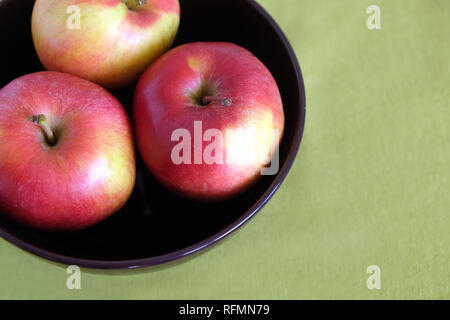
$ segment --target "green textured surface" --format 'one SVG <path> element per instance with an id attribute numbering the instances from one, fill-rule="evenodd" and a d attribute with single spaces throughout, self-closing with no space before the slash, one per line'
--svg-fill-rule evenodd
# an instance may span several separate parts
<path id="1" fill-rule="evenodd" d="M 300 61 L 306 86 L 308 110 L 304 137 L 298 157 L 287 179 L 266 207 L 248 224 L 231 237 L 201 255 L 179 264 L 138 271 L 108 272 L 82 269 L 82 289 L 70 291 L 66 287 L 67 274 L 64 266 L 45 261 L 23 251 L 0 239 L 0 298 L 36 298 L 191 299 L 245 299 L 385 298 L 450 298 L 449 230 L 450 226 L 450 87 L 450 1 L 396 0 L 260 0 L 261 4 L 272 14 L 290 39 Z M 366 8 L 373 3 L 381 7 L 381 30 L 368 30 L 366 26 Z M 369 290 L 366 286 L 367 266 L 380 265 L 382 290 Z"/>

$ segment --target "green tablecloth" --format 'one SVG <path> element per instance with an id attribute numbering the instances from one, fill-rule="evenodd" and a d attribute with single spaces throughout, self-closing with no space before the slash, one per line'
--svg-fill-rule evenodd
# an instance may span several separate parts
<path id="1" fill-rule="evenodd" d="M 0 239 L 0 298 L 29 298 L 198 299 L 229 299 L 386 298 L 450 298 L 449 228 L 450 200 L 450 0 L 260 0 L 262 4 L 280 24 L 295 48 L 304 75 L 308 109 L 304 136 L 298 157 L 286 181 L 265 208 L 248 224 L 231 237 L 199 256 L 179 264 L 138 271 L 108 272 L 82 269 L 81 290 L 67 290 L 65 267 L 33 256 Z M 381 8 L 381 30 L 368 30 L 366 8 L 374 3 Z M 378 265 L 381 271 L 381 289 L 369 290 L 365 283 L 369 276 L 366 272 L 369 265 Z"/>

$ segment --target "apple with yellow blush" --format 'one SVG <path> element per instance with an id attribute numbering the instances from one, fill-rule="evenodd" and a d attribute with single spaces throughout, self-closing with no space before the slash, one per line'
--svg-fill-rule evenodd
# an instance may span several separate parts
<path id="1" fill-rule="evenodd" d="M 125 110 L 116 98 L 99 85 L 72 75 L 49 71 L 43 71 L 26 75 L 16 79 L 0 90 L 0 211 L 22 224 L 44 230 L 77 230 L 89 227 L 105 219 L 122 207 L 130 196 L 134 186 L 136 176 L 134 146 L 131 124 Z"/>
<path id="2" fill-rule="evenodd" d="M 34 45 L 40 60 L 47 70 L 58 71 L 75 75 L 97 83 L 109 89 L 119 88 L 132 84 L 152 61 L 166 51 L 172 44 L 177 33 L 180 20 L 180 8 L 178 0 L 36 0 L 32 15 L 32 34 Z"/>
<path id="3" fill-rule="evenodd" d="M 202 201 L 220 201 L 237 195 L 248 189 L 264 172 L 271 159 L 276 160 L 277 152 L 284 130 L 284 114 L 281 96 L 276 82 L 267 67 L 249 51 L 235 44 L 223 42 L 196 42 L 177 47 L 164 54 L 148 68 L 139 80 L 134 96 L 133 115 L 136 140 L 141 155 L 148 168 L 159 181 L 169 189 L 182 196 Z"/>

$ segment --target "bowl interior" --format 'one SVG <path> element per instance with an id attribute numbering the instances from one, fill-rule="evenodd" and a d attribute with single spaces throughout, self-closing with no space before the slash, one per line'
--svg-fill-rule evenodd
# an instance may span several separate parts
<path id="1" fill-rule="evenodd" d="M 286 121 L 284 137 L 280 149 L 280 171 L 275 176 L 264 176 L 245 194 L 222 203 L 209 204 L 199 203 L 177 197 L 162 187 L 144 167 L 141 159 L 137 156 L 137 182 L 131 198 L 121 210 L 105 221 L 84 231 L 53 233 L 38 231 L 20 226 L 0 215 L 0 235 L 26 249 L 42 256 L 65 263 L 93 267 L 130 267 L 156 264 L 182 256 L 206 246 L 233 230 L 250 217 L 268 200 L 284 178 L 295 156 L 300 141 L 304 118 L 304 94 L 301 76 L 292 51 L 271 20 L 262 9 L 251 0 L 181 0 L 182 15 L 180 29 L 174 46 L 195 41 L 229 41 L 245 47 L 256 55 L 270 70 L 278 83 L 282 96 Z M 30 21 L 34 0 L 3 0 L 0 4 L 0 41 L 7 45 L 0 53 L 0 88 L 17 77 L 27 73 L 44 70 L 37 57 L 32 43 Z M 133 87 L 115 93 L 130 113 L 132 106 Z"/>

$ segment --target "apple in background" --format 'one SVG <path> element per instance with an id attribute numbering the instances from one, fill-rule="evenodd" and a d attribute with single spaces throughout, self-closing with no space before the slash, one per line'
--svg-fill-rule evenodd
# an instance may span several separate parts
<path id="1" fill-rule="evenodd" d="M 138 148 L 148 169 L 161 183 L 174 192 L 180 195 L 202 201 L 217 201 L 231 197 L 247 189 L 261 174 L 261 168 L 267 164 L 267 156 L 272 156 L 279 144 L 284 130 L 284 115 L 281 97 L 276 82 L 267 68 L 252 53 L 241 47 L 234 44 L 221 42 L 199 42 L 180 46 L 169 51 L 155 61 L 145 72 L 140 79 L 135 92 L 133 108 L 133 117 Z"/>
<path id="2" fill-rule="evenodd" d="M 94 82 L 111 89 L 122 87 L 130 84 L 137 79 L 149 64 L 171 46 L 178 30 L 180 17 L 179 0 L 36 0 L 32 16 L 32 34 L 35 47 L 40 60 L 47 70 L 58 71 L 73 74 Z"/>
<path id="3" fill-rule="evenodd" d="M 63 73 L 46 71 L 29 74 L 16 79 L 0 90 L 0 211 L 21 223 L 33 227 L 46 230 L 74 230 L 86 228 L 104 219 L 122 207 L 131 194 L 135 180 L 135 158 L 131 124 L 125 111 L 117 99 L 100 86 L 78 77 Z"/>

